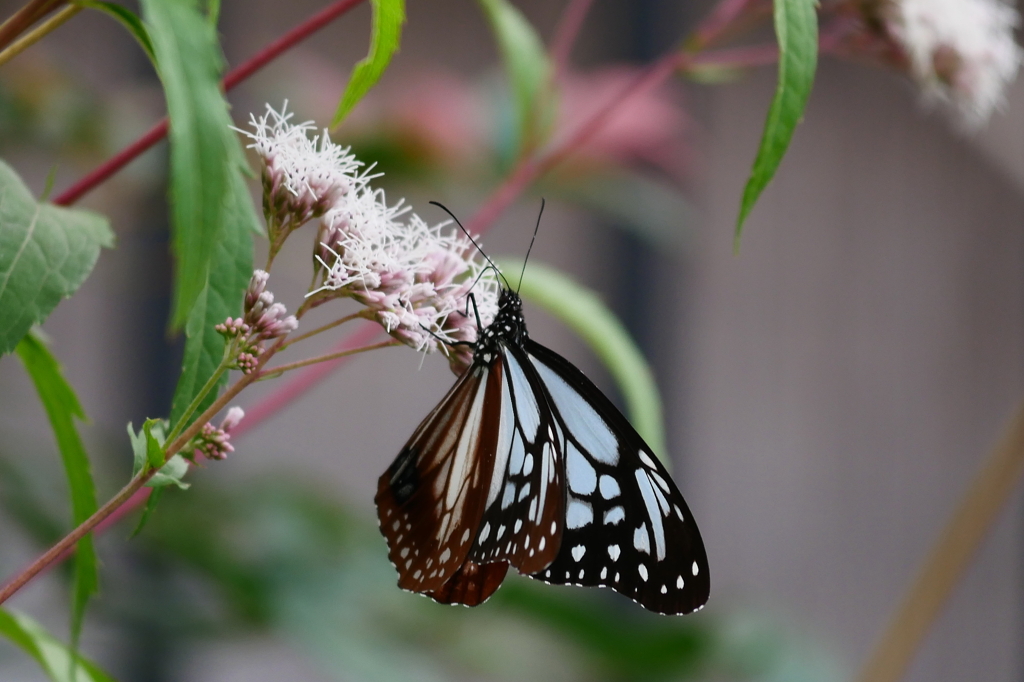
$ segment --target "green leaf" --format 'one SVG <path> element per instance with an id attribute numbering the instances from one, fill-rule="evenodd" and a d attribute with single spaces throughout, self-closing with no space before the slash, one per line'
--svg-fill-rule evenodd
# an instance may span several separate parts
<path id="1" fill-rule="evenodd" d="M 170 424 L 175 428 L 188 407 L 220 365 L 224 355 L 224 339 L 213 327 L 230 316 L 237 317 L 241 312 L 243 295 L 253 271 L 251 234 L 245 221 L 235 220 L 227 224 L 227 228 L 214 248 L 217 268 L 210 272 L 208 284 L 191 310 L 185 331 L 187 338 L 183 360 L 183 369 L 173 398 Z M 247 189 L 239 177 L 235 182 L 230 198 L 237 205 L 244 204 L 251 211 L 251 203 Z M 227 379 L 226 372 L 217 384 L 216 388 L 207 395 L 189 419 L 196 417 L 213 402 Z"/>
<path id="2" fill-rule="evenodd" d="M 152 63 L 157 64 L 152 43 L 147 30 L 139 17 L 129 9 L 117 4 L 100 0 L 74 0 L 74 4 L 91 9 L 94 9 L 107 14 L 123 25 L 132 35 L 146 53 Z"/>
<path id="3" fill-rule="evenodd" d="M 36 334 L 29 333 L 18 343 L 17 352 L 35 386 L 53 429 L 69 484 L 74 525 L 79 525 L 91 516 L 97 509 L 96 495 L 89 460 L 74 423 L 74 418 L 85 420 L 85 414 L 73 390 L 63 377 L 59 364 Z M 78 541 L 74 561 L 74 577 L 71 622 L 71 648 L 76 649 L 89 596 L 98 591 L 97 563 L 91 533 Z"/>
<path id="4" fill-rule="evenodd" d="M 620 322 L 595 294 L 554 270 L 535 263 L 530 264 L 527 276 L 518 282 L 520 267 L 508 259 L 496 259 L 499 269 L 513 274 L 508 276 L 509 285 L 517 288 L 524 299 L 536 303 L 566 324 L 586 342 L 609 370 L 622 392 L 632 424 L 654 452 L 667 465 L 660 395 L 652 374 L 642 354 Z"/>
<path id="5" fill-rule="evenodd" d="M 176 454 L 167 461 L 160 469 L 145 485 L 154 488 L 160 488 L 175 484 L 179 489 L 187 489 L 191 486 L 182 480 L 189 470 L 189 463 L 181 454 Z"/>
<path id="6" fill-rule="evenodd" d="M 34 324 L 41 323 L 63 298 L 69 297 L 80 287 L 95 265 L 101 247 L 113 247 L 114 237 L 106 218 L 92 212 L 62 208 L 44 203 L 37 203 L 28 189 L 12 168 L 0 160 L 0 355 L 10 352 Z"/>
<path id="7" fill-rule="evenodd" d="M 549 129 L 554 115 L 553 99 L 545 98 L 551 72 L 551 66 L 542 42 L 533 27 L 515 6 L 505 0 L 479 0 L 495 34 L 514 98 L 517 113 L 519 138 L 517 146 L 522 153 L 541 144 Z"/>
<path id="8" fill-rule="evenodd" d="M 72 654 L 67 647 L 51 635 L 38 623 L 24 614 L 9 610 L 0 609 L 0 634 L 34 658 L 53 682 L 115 682 L 111 678 L 93 664 L 76 655 L 73 663 Z M 75 668 L 74 678 L 71 672 Z"/>
<path id="9" fill-rule="evenodd" d="M 150 467 L 158 469 L 164 465 L 165 461 L 163 430 L 163 420 L 153 419 L 149 419 L 143 424 L 143 429 L 146 440 L 146 459 Z"/>
<path id="10" fill-rule="evenodd" d="M 774 0 L 774 22 L 779 51 L 778 79 L 776 91 L 768 113 L 759 149 L 743 194 L 735 232 L 734 247 L 738 250 L 744 222 L 762 192 L 774 175 L 789 145 L 797 125 L 802 118 L 813 83 L 816 69 L 818 46 L 818 31 L 814 0 Z"/>
<path id="11" fill-rule="evenodd" d="M 233 255 L 226 256 L 217 246 L 227 241 L 251 253 L 251 232 L 259 231 L 256 215 L 246 190 L 244 202 L 238 202 L 238 192 L 245 189 L 243 176 L 244 158 L 237 136 L 230 129 L 231 122 L 219 79 L 224 65 L 215 29 L 194 0 L 142 0 L 143 13 L 157 59 L 159 74 L 164 88 L 170 123 L 172 231 L 176 263 L 176 275 L 172 327 L 178 327 L 190 319 L 192 309 L 216 273 L 233 259 Z M 247 239 L 241 240 L 234 232 L 241 229 Z M 240 299 L 245 284 L 236 291 Z"/>
<path id="12" fill-rule="evenodd" d="M 380 79 L 400 45 L 402 26 L 405 21 L 405 7 L 404 0 L 372 0 L 373 15 L 370 48 L 367 56 L 356 64 L 331 123 L 331 127 L 338 125 L 351 110 Z"/>

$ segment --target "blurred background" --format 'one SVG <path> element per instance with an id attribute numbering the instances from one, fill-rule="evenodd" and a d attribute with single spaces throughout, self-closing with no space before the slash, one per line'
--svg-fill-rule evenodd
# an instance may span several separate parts
<path id="1" fill-rule="evenodd" d="M 841 680 L 858 669 L 1021 395 L 1024 362 L 1024 84 L 1013 85 L 1008 108 L 970 137 L 922 104 L 909 80 L 876 68 L 823 58 L 806 117 L 777 176 L 751 215 L 739 255 L 731 252 L 735 215 L 776 81 L 773 65 L 713 87 L 675 82 L 636 103 L 590 148 L 520 200 L 482 240 L 489 254 L 523 258 L 542 195 L 549 203 L 531 259 L 560 268 L 593 289 L 623 318 L 653 364 L 664 399 L 674 475 L 698 520 L 709 554 L 713 587 L 708 609 L 687 618 L 658 617 L 607 591 L 552 588 L 511 576 L 492 601 L 477 609 L 444 607 L 398 590 L 374 516 L 375 480 L 454 379 L 443 358 L 396 347 L 360 356 L 285 411 L 237 441 L 231 458 L 191 475 L 192 490 L 168 492 L 147 529 L 129 544 L 130 520 L 99 539 L 103 591 L 90 608 L 83 650 L 121 682 L 280 680 Z M 401 50 L 381 83 L 333 138 L 379 166 L 390 198 L 404 196 L 427 221 L 443 219 L 426 201 L 441 200 L 459 216 L 471 215 L 510 166 L 512 116 L 492 36 L 476 4 L 467 0 L 412 1 Z M 166 335 L 171 273 L 167 249 L 166 146 L 161 144 L 80 203 L 109 215 L 119 240 L 78 294 L 60 306 L 44 327 L 92 422 L 83 428 L 103 500 L 130 476 L 131 454 L 124 424 L 167 414 L 180 361 L 180 342 Z M 40 193 L 54 168 L 57 192 L 143 132 L 163 114 L 162 91 L 145 57 L 123 30 L 103 15 L 85 13 L 0 70 L 0 154 Z M 1024 513 L 1017 493 L 934 629 L 907 679 L 1008 681 L 1024 679 Z M 0 361 L 0 573 L 12 574 L 67 528 L 66 486 L 44 416 L 21 366 L 10 356 Z M 638 66 L 662 53 L 703 16 L 710 2 L 597 1 L 582 30 L 561 111 L 567 122 L 595 108 Z M 366 53 L 370 12 L 364 4 L 270 66 L 229 95 L 237 125 L 286 99 L 299 118 L 327 124 L 352 64 Z M 229 64 L 237 64 L 323 4 L 309 0 L 227 2 L 220 22 Z M 67 632 L 66 575 L 58 569 L 11 600 L 61 635 Z M 573 360 L 613 396 L 616 389 L 583 344 L 543 312 L 528 307 L 531 335 Z M 270 287 L 292 310 L 310 278 L 311 232 L 293 237 L 276 263 Z M 44 680 L 34 663 L 3 642 L 0 646 L 0 680 Z M 563 3 L 523 0 L 516 3 L 549 42 Z M 269 381 L 242 396 L 247 407 L 275 388 Z M 2 0 L 0 16 L 21 4 Z"/>

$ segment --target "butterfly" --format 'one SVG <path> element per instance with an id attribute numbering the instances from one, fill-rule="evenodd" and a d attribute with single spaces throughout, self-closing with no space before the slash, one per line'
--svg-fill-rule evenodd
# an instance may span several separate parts
<path id="1" fill-rule="evenodd" d="M 505 284 L 493 322 L 478 331 L 471 365 L 418 427 L 379 481 L 375 499 L 380 525 L 402 588 L 427 595 L 441 603 L 481 604 L 499 588 L 510 566 L 532 578 L 553 584 L 607 587 L 628 596 L 650 611 L 666 614 L 685 614 L 703 608 L 710 590 L 707 556 L 699 530 L 679 490 L 647 444 L 606 396 L 572 363 L 528 337 L 520 296 Z"/>

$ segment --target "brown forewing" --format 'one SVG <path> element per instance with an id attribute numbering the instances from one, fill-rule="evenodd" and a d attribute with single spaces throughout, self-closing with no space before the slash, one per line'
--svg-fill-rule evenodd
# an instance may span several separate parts
<path id="1" fill-rule="evenodd" d="M 505 561 L 480 564 L 467 560 L 460 568 L 445 584 L 441 589 L 428 593 L 431 598 L 441 603 L 450 604 L 455 603 L 470 606 L 476 606 L 484 602 L 496 591 L 503 581 L 510 565 Z"/>
<path id="2" fill-rule="evenodd" d="M 420 425 L 389 468 L 379 479 L 376 500 L 381 530 L 388 542 L 390 559 L 398 571 L 400 588 L 418 592 L 444 592 L 446 584 L 463 566 L 478 531 L 486 495 L 492 474 L 499 426 L 502 371 L 500 361 L 488 367 L 474 366 L 461 377 L 441 402 Z"/>

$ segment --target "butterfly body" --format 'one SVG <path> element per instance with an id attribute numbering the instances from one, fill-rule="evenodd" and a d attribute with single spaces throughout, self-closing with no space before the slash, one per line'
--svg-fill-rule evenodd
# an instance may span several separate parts
<path id="1" fill-rule="evenodd" d="M 688 613 L 704 606 L 710 589 L 705 552 L 700 534 L 678 489 L 637 432 L 603 394 L 567 360 L 528 337 L 518 294 L 506 289 L 500 295 L 498 315 L 478 336 L 471 365 L 419 427 L 379 481 L 376 499 L 382 532 L 389 544 L 389 557 L 399 573 L 399 587 L 426 594 L 440 602 L 476 605 L 498 589 L 510 565 L 523 574 L 550 583 L 610 587 L 654 611 L 673 614 Z"/>

